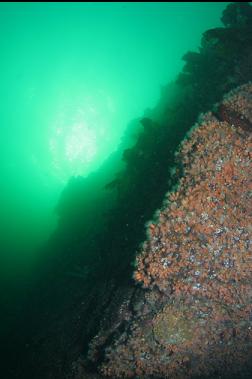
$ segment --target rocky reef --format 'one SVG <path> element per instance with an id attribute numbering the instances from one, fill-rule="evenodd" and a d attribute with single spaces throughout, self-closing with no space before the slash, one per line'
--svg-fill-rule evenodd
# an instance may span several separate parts
<path id="1" fill-rule="evenodd" d="M 29 290 L 22 317 L 1 344 L 2 374 L 4 378 L 68 379 L 101 378 L 100 376 L 146 378 L 217 378 L 250 379 L 252 370 L 247 370 L 247 364 L 252 356 L 251 335 L 251 233 L 251 171 L 251 142 L 252 104 L 251 84 L 252 78 L 252 6 L 248 3 L 233 3 L 228 5 L 222 16 L 223 26 L 204 32 L 198 51 L 188 51 L 183 57 L 184 67 L 176 79 L 162 88 L 158 104 L 130 123 L 119 150 L 111 155 L 98 171 L 86 177 L 71 180 L 62 195 L 56 210 L 59 220 L 58 226 L 43 250 L 44 259 Z"/>
<path id="2" fill-rule="evenodd" d="M 183 174 L 175 188 L 167 193 L 163 204 L 147 227 L 147 238 L 137 256 L 134 277 L 137 286 L 126 295 L 113 321 L 105 325 L 90 343 L 88 357 L 90 362 L 99 367 L 100 374 L 112 377 L 171 378 L 218 377 L 223 376 L 245 377 L 247 365 L 252 356 L 252 254 L 251 243 L 252 237 L 251 170 L 252 142 L 251 138 L 252 116 L 252 82 L 237 88 L 226 95 L 221 103 L 216 105 L 214 111 L 200 115 L 199 120 L 189 132 L 176 153 L 177 163 L 183 167 Z"/>

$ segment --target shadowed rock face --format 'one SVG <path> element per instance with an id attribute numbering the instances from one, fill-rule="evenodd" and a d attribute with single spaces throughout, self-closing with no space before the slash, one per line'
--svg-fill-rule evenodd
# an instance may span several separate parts
<path id="1" fill-rule="evenodd" d="M 191 341 L 197 329 L 197 322 L 191 318 L 188 314 L 191 310 L 179 303 L 179 306 L 167 305 L 157 315 L 153 320 L 153 329 L 154 337 L 156 341 L 164 346 L 171 345 L 178 345 L 187 341 Z"/>
<path id="2" fill-rule="evenodd" d="M 113 377 L 169 377 L 173 378 L 214 377 L 233 374 L 237 377 L 246 377 L 246 365 L 251 358 L 252 338 L 252 269 L 251 228 L 252 222 L 251 189 L 251 161 L 252 147 L 251 134 L 242 122 L 251 123 L 252 95 L 252 84 L 248 83 L 229 93 L 218 107 L 220 111 L 224 106 L 228 114 L 235 112 L 236 117 L 223 116 L 222 112 L 214 114 L 210 112 L 200 117 L 199 123 L 195 125 L 181 145 L 177 155 L 178 163 L 182 164 L 184 173 L 175 190 L 167 194 L 161 209 L 156 212 L 156 218 L 149 225 L 147 231 L 148 237 L 137 257 L 137 266 L 134 276 L 137 285 L 134 291 L 129 291 L 122 305 L 117 309 L 117 320 L 103 328 L 90 344 L 89 358 L 99 369 L 102 374 Z"/>
<path id="3" fill-rule="evenodd" d="M 250 134 L 252 130 L 252 95 L 250 90 L 251 84 L 240 87 L 235 90 L 230 92 L 224 99 L 222 103 L 219 107 L 217 114 L 217 116 L 221 121 L 225 121 L 230 124 L 242 129 Z"/>

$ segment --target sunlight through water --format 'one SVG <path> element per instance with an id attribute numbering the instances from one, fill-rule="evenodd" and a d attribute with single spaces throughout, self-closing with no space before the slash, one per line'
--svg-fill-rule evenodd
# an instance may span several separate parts
<path id="1" fill-rule="evenodd" d="M 104 91 L 100 89 L 92 94 L 80 96 L 71 100 L 64 96 L 57 111 L 51 127 L 50 136 L 48 143 L 50 152 L 52 169 L 55 176 L 65 183 L 71 176 L 85 176 L 90 170 L 94 163 L 101 163 L 107 153 L 105 144 L 108 144 L 112 138 L 109 130 L 114 122 L 115 110 L 114 100 Z"/>

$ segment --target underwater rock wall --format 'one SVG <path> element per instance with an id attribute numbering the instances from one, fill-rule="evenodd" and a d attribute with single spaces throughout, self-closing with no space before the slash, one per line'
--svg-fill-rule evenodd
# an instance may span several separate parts
<path id="1" fill-rule="evenodd" d="M 190 131 L 177 152 L 177 161 L 182 163 L 184 174 L 175 189 L 167 193 L 161 209 L 156 212 L 155 218 L 147 228 L 147 237 L 137 258 L 137 267 L 134 273 L 135 282 L 143 288 L 137 287 L 124 301 L 118 311 L 117 317 L 107 330 L 103 328 L 90 344 L 88 359 L 95 364 L 99 364 L 99 370 L 103 375 L 113 377 L 136 377 L 147 378 L 152 377 L 189 378 L 201 376 L 214 378 L 220 375 L 233 375 L 240 378 L 246 371 L 246 365 L 252 357 L 252 251 L 251 247 L 252 235 L 252 219 L 251 186 L 252 168 L 251 164 L 252 150 L 252 83 L 248 83 L 227 94 L 222 103 L 215 107 L 215 113 L 209 112 L 200 116 L 199 121 Z"/>
<path id="2" fill-rule="evenodd" d="M 155 376 L 163 377 L 162 370 L 183 376 L 185 372 L 206 372 L 221 365 L 222 353 L 226 357 L 225 347 L 231 346 L 229 356 L 237 349 L 237 367 L 246 347 L 244 341 L 248 338 L 247 349 L 251 350 L 247 316 L 249 299 L 248 281 L 250 265 L 244 250 L 246 246 L 246 222 L 250 203 L 245 194 L 245 182 L 249 167 L 242 167 L 249 140 L 251 93 L 248 85 L 229 96 L 204 119 L 182 146 L 177 158 L 178 165 L 174 171 L 174 151 L 201 112 L 206 112 L 229 91 L 252 80 L 252 47 L 251 6 L 247 3 L 228 4 L 223 16 L 225 27 L 212 29 L 204 33 L 198 52 L 188 52 L 183 58 L 186 64 L 176 81 L 162 88 L 160 100 L 155 108 L 147 111 L 140 126 L 138 120 L 131 125 L 119 151 L 105 162 L 102 168 L 85 179 L 81 178 L 69 184 L 58 206 L 59 225 L 44 250 L 45 261 L 40 268 L 20 316 L 16 334 L 13 327 L 2 345 L 1 356 L 6 368 L 3 377 L 28 378 L 80 379 L 98 376 L 96 369 L 110 376 L 148 376 L 152 369 Z M 161 205 L 166 192 L 176 183 L 181 173 L 181 163 L 183 163 L 184 175 L 179 187 L 166 196 L 166 202 L 156 214 L 156 219 L 148 223 L 149 237 L 142 249 L 134 276 L 139 285 L 135 286 L 132 280 L 133 263 L 140 243 L 146 238 L 144 225 Z M 201 350 L 194 337 L 201 329 L 199 321 L 209 320 L 209 338 L 204 336 L 206 344 Z M 205 252 L 211 249 L 218 250 L 218 244 L 223 244 L 223 268 L 221 264 L 221 255 L 211 262 Z M 191 248 L 194 243 L 197 248 L 195 257 L 203 262 L 202 272 L 194 268 Z M 169 239 L 161 234 L 166 230 L 175 235 L 162 253 L 159 244 Z M 192 306 L 190 302 L 203 291 L 203 286 L 207 288 L 208 296 Z M 232 249 L 229 263 L 228 248 L 236 247 L 245 254 L 239 256 Z M 226 301 L 245 301 L 240 309 Z M 137 136 L 129 147 L 130 134 L 137 129 Z M 228 207 L 225 215 L 221 207 L 226 201 Z M 17 341 L 20 330 L 24 330 L 21 342 Z M 216 269 L 219 276 L 215 281 L 214 274 L 210 269 Z M 88 362 L 83 360 L 89 345 Z M 220 333 L 211 334 L 215 324 Z M 178 332 L 171 337 L 175 325 Z M 215 335 L 219 344 L 210 339 Z M 188 207 L 193 214 L 186 215 Z M 206 358 L 210 368 L 204 366 Z M 216 302 L 218 298 L 222 299 L 219 306 Z M 236 156 L 239 162 L 231 162 Z M 237 224 L 241 218 L 241 230 Z M 182 262 L 190 264 L 183 268 Z M 244 327 L 238 325 L 245 320 Z M 212 274 L 212 281 L 206 278 Z M 219 338 L 223 331 L 223 341 Z M 203 312 L 201 319 L 197 314 Z M 211 182 L 215 187 L 208 187 Z M 186 280 L 191 275 L 191 282 Z"/>

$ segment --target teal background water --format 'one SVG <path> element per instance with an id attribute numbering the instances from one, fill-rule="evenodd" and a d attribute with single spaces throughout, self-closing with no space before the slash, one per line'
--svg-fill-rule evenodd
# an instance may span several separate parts
<path id="1" fill-rule="evenodd" d="M 32 268 L 39 256 L 38 246 L 45 241 L 57 224 L 57 217 L 54 211 L 62 191 L 72 176 L 85 176 L 97 169 L 118 146 L 122 135 L 131 120 L 144 114 L 145 109 L 154 106 L 159 98 L 161 87 L 175 78 L 182 66 L 181 56 L 188 50 L 197 50 L 202 32 L 210 28 L 220 26 L 220 16 L 227 3 L 30 3 L 0 3 L 0 10 L 0 101 L 1 197 L 0 242 L 1 266 L 6 276 L 12 279 L 15 274 Z"/>

